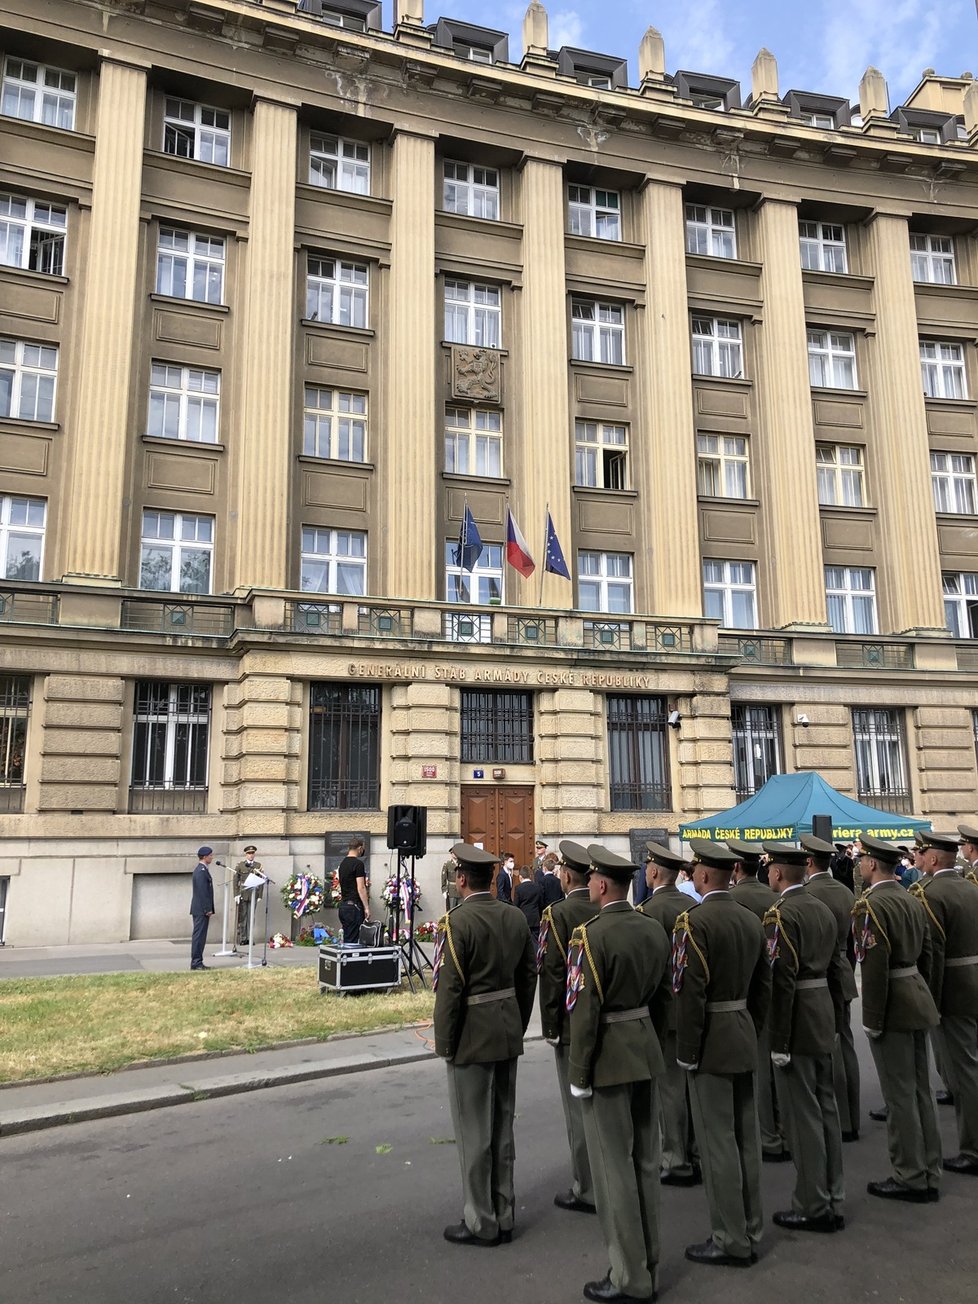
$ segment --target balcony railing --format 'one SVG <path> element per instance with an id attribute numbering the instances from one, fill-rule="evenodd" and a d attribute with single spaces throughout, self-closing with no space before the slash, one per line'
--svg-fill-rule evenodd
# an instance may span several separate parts
<path id="1" fill-rule="evenodd" d="M 123 599 L 120 624 L 123 630 L 157 633 L 166 635 L 227 638 L 233 633 L 235 609 L 232 605 L 206 603 L 133 599 Z"/>
<path id="2" fill-rule="evenodd" d="M 974 646 L 963 646 L 959 643 L 956 648 L 957 664 L 958 670 L 967 671 L 978 671 L 978 643 Z"/>
<path id="3" fill-rule="evenodd" d="M 524 617 L 510 615 L 507 620 L 507 641 L 511 643 L 527 644 L 533 646 L 552 646 L 557 644 L 557 622 L 555 618 L 543 617 Z"/>
<path id="4" fill-rule="evenodd" d="M 836 663 L 841 668 L 896 669 L 912 669 L 914 665 L 914 650 L 912 644 L 900 643 L 845 641 L 839 639 L 836 643 Z"/>
<path id="5" fill-rule="evenodd" d="M 175 814 L 204 813 L 207 808 L 208 787 L 142 787 L 132 786 L 129 792 L 129 812 L 136 814 Z"/>
<path id="6" fill-rule="evenodd" d="M 765 637 L 758 635 L 738 635 L 720 634 L 718 640 L 719 651 L 740 656 L 745 662 L 772 665 L 792 665 L 791 644 L 789 639 L 774 637 Z"/>
<path id="7" fill-rule="evenodd" d="M 646 646 L 649 651 L 668 653 L 673 652 L 691 652 L 693 648 L 693 634 L 691 625 L 651 622 L 645 622 L 645 632 Z"/>
<path id="8" fill-rule="evenodd" d="M 342 607 L 338 604 L 293 601 L 286 603 L 286 628 L 293 633 L 318 635 L 319 634 L 333 635 L 342 633 Z"/>
<path id="9" fill-rule="evenodd" d="M 492 619 L 490 615 L 466 611 L 444 611 L 443 616 L 443 637 L 451 642 L 484 644 L 492 642 Z"/>
<path id="10" fill-rule="evenodd" d="M 25 788 L 22 784 L 6 784 L 0 783 L 0 813 L 21 813 L 23 809 Z"/>
<path id="11" fill-rule="evenodd" d="M 632 650 L 632 625 L 627 622 L 619 622 L 584 620 L 584 647 L 607 650 Z"/>
<path id="12" fill-rule="evenodd" d="M 897 788 L 877 789 L 860 787 L 857 792 L 857 799 L 861 802 L 887 812 L 897 814 L 911 814 L 913 808 L 911 794 L 908 788 Z"/>
<path id="13" fill-rule="evenodd" d="M 359 607 L 358 618 L 358 632 L 362 635 L 391 638 L 409 638 L 413 636 L 413 607 L 374 607 Z"/>
<path id="14" fill-rule="evenodd" d="M 57 595 L 42 592 L 18 591 L 5 589 L 0 592 L 0 622 L 9 622 L 52 625 L 58 624 L 59 614 L 59 599 Z"/>

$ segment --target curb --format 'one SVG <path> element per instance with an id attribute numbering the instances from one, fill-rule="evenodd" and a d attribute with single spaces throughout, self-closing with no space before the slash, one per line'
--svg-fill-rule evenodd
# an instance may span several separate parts
<path id="1" fill-rule="evenodd" d="M 432 1052 L 410 1049 L 384 1056 L 367 1058 L 351 1056 L 318 1066 L 307 1065 L 249 1073 L 232 1074 L 205 1080 L 192 1087 L 177 1083 L 151 1088 L 140 1088 L 75 1103 L 28 1107 L 0 1112 L 0 1137 L 17 1135 L 65 1125 L 131 1114 L 280 1086 L 420 1062 L 435 1058 Z"/>

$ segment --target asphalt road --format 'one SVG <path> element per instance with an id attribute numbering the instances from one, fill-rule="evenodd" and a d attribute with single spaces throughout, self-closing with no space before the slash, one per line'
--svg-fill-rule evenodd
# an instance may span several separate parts
<path id="1" fill-rule="evenodd" d="M 27 1304 L 265 1304 L 280 1300 L 293 1304 L 449 1304 L 553 1304 L 579 1300 L 582 1284 L 607 1270 L 596 1219 L 555 1209 L 551 1197 L 568 1186 L 564 1137 L 549 1047 L 530 1045 L 520 1068 L 517 1239 L 491 1251 L 449 1246 L 441 1238 L 442 1227 L 460 1216 L 458 1175 L 442 1065 L 435 1061 L 5 1139 L 0 1144 L 0 1301 Z M 709 1232 L 703 1190 L 663 1190 L 660 1297 L 678 1304 L 722 1298 L 724 1304 L 776 1301 L 973 1304 L 978 1264 L 974 1217 L 978 1180 L 947 1175 L 940 1204 L 916 1206 L 880 1202 L 865 1195 L 865 1181 L 887 1175 L 884 1128 L 865 1119 L 862 1140 L 845 1148 L 850 1194 L 847 1231 L 834 1236 L 790 1235 L 770 1226 L 758 1265 L 749 1271 L 700 1267 L 683 1261 L 683 1246 Z M 765 1165 L 765 1216 L 789 1204 L 793 1168 Z M 954 1152 L 951 1109 L 939 1110 L 947 1153 Z M 864 1107 L 879 1103 L 875 1080 L 868 1063 Z"/>

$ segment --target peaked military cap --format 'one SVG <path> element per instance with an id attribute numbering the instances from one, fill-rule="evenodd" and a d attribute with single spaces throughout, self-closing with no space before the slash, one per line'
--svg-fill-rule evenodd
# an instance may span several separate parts
<path id="1" fill-rule="evenodd" d="M 616 883 L 630 883 L 633 874 L 639 867 L 624 858 L 609 851 L 599 844 L 590 844 L 587 849 L 590 859 L 590 871 L 609 878 Z"/>
<path id="2" fill-rule="evenodd" d="M 899 863 L 902 854 L 898 846 L 888 841 L 863 834 L 858 840 L 864 851 L 874 858 L 883 862 L 895 865 Z"/>
<path id="3" fill-rule="evenodd" d="M 693 855 L 693 864 L 702 863 L 712 868 L 730 870 L 741 858 L 722 843 L 714 842 L 708 839 L 696 838 L 688 841 Z"/>
<path id="4" fill-rule="evenodd" d="M 648 860 L 666 869 L 677 871 L 683 868 L 688 868 L 688 863 L 683 856 L 660 843 L 652 841 L 645 844 L 649 853 Z"/>
<path id="5" fill-rule="evenodd" d="M 810 855 L 822 857 L 830 857 L 834 855 L 838 846 L 841 850 L 840 844 L 832 844 L 811 834 L 804 834 L 799 837 L 799 843 Z"/>
<path id="6" fill-rule="evenodd" d="M 254 844 L 249 844 L 243 848 L 245 853 L 253 853 L 257 851 L 257 846 Z"/>
<path id="7" fill-rule="evenodd" d="M 958 850 L 959 844 L 957 837 L 951 833 L 932 831 L 919 831 L 916 835 L 921 850 L 932 849 L 953 853 Z"/>
<path id="8" fill-rule="evenodd" d="M 583 873 L 589 872 L 591 865 L 591 858 L 587 848 L 576 842 L 569 840 L 563 840 L 558 845 L 563 864 L 570 869 Z"/>
<path id="9" fill-rule="evenodd" d="M 961 835 L 961 844 L 967 842 L 972 844 L 978 846 L 978 829 L 974 826 L 964 824 L 960 824 L 956 827 Z"/>
<path id="10" fill-rule="evenodd" d="M 727 839 L 726 845 L 742 863 L 750 864 L 754 867 L 759 865 L 762 848 L 762 844 L 734 839 Z"/>
<path id="11" fill-rule="evenodd" d="M 461 865 L 470 865 L 474 867 L 488 867 L 497 863 L 501 860 L 500 856 L 463 842 L 458 842 L 451 847 L 452 854 Z"/>
<path id="12" fill-rule="evenodd" d="M 763 849 L 769 856 L 772 863 L 779 863 L 794 866 L 805 866 L 809 853 L 802 847 L 797 847 L 788 843 L 772 841 L 763 843 Z"/>

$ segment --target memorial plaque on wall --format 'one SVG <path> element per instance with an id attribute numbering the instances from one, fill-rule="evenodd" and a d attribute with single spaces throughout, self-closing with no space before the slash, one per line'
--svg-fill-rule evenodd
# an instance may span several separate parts
<path id="1" fill-rule="evenodd" d="M 347 854 L 351 843 L 357 840 L 362 840 L 365 846 L 365 850 L 363 859 L 368 862 L 371 844 L 370 834 L 366 832 L 352 831 L 348 832 L 332 832 L 324 834 L 325 868 L 325 873 L 327 877 L 336 869 Z"/>
<path id="2" fill-rule="evenodd" d="M 629 830 L 630 858 L 633 864 L 644 865 L 647 857 L 646 843 L 652 841 L 658 842 L 666 846 L 669 846 L 669 830 L 665 828 L 633 828 Z"/>

